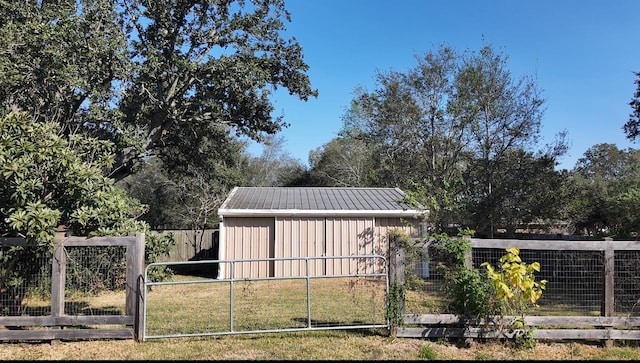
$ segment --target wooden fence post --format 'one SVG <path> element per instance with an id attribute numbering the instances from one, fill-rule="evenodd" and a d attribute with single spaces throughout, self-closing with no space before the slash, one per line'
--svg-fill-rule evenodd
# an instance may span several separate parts
<path id="1" fill-rule="evenodd" d="M 601 316 L 608 317 L 613 317 L 615 313 L 614 297 L 615 293 L 615 283 L 614 279 L 615 275 L 615 253 L 613 243 L 613 239 L 607 236 L 604 243 L 606 244 L 604 251 L 603 276 L 603 300 L 601 306 Z M 613 347 L 613 340 L 609 339 L 605 341 L 606 347 Z M 611 330 L 611 327 L 608 327 L 607 330 Z"/>
<path id="2" fill-rule="evenodd" d="M 65 283 L 66 283 L 66 256 L 64 250 L 64 244 L 65 232 L 57 232 L 54 241 L 54 247 L 52 263 L 51 299 L 51 316 L 55 318 L 64 315 Z"/>
<path id="3" fill-rule="evenodd" d="M 472 248 L 468 248 L 470 249 L 465 253 L 464 260 L 464 265 L 467 269 L 472 270 L 473 268 Z M 471 236 L 467 235 L 463 235 L 463 239 L 470 244 L 471 240 Z"/>
<path id="4" fill-rule="evenodd" d="M 145 254 L 145 234 L 139 231 L 135 236 L 135 243 L 127 246 L 127 271 L 126 275 L 127 280 L 126 293 L 126 315 L 134 316 L 134 337 L 137 341 L 141 341 L 143 337 L 144 318 L 143 305 L 145 290 L 144 284 Z"/>
<path id="5" fill-rule="evenodd" d="M 389 295 L 388 314 L 391 318 L 389 322 L 390 326 L 389 334 L 396 337 L 399 319 L 404 319 L 405 305 L 404 287 L 405 263 L 405 257 L 404 250 L 399 245 L 398 236 L 392 235 L 389 241 L 389 267 L 388 271 L 389 275 L 389 282 L 390 288 Z"/>

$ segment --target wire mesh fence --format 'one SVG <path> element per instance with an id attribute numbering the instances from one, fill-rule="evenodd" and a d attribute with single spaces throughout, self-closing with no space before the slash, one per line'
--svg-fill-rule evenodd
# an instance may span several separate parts
<path id="1" fill-rule="evenodd" d="M 153 338 L 308 330 L 386 327 L 386 299 L 388 287 L 386 265 L 382 256 L 353 256 L 349 257 L 334 257 L 271 259 L 258 259 L 231 261 L 198 261 L 182 263 L 158 263 L 148 265 L 145 276 L 152 275 L 155 268 L 188 264 L 210 265 L 211 274 L 202 276 L 174 275 L 171 281 L 160 281 L 146 280 L 144 338 L 149 339 Z M 238 268 L 238 264 L 255 264 L 259 262 L 272 262 L 276 264 L 297 266 L 296 274 L 258 277 L 216 278 L 214 272 L 219 264 L 227 265 L 227 271 L 249 271 L 242 267 Z M 381 268 L 360 273 L 323 274 L 317 273 L 318 261 L 334 262 L 343 259 L 357 262 L 374 259 L 383 261 L 374 263 Z"/>
<path id="2" fill-rule="evenodd" d="M 0 250 L 0 287 L 0 316 L 42 316 L 49 315 L 50 311 L 51 275 L 51 264 L 52 254 L 47 248 L 27 246 L 2 246 Z"/>
<path id="3" fill-rule="evenodd" d="M 64 248 L 66 266 L 64 314 L 71 315 L 124 315 L 125 303 L 126 263 L 126 246 L 70 246 Z M 51 314 L 52 264 L 53 255 L 50 247 L 20 246 L 0 246 L 0 261 L 3 261 L 0 271 L 0 316 L 47 316 Z"/>
<path id="4" fill-rule="evenodd" d="M 520 258 L 527 264 L 539 261 L 541 269 L 535 274 L 536 281 L 547 280 L 546 288 L 537 303 L 539 307 L 528 310 L 529 315 L 601 316 L 604 302 L 605 257 L 603 250 L 563 250 L 559 241 L 556 249 L 528 249 L 520 248 Z M 436 263 L 425 252 L 425 258 L 408 266 L 418 281 L 411 286 L 407 295 L 406 314 L 431 314 L 452 313 L 444 288 L 444 276 L 440 273 Z M 616 316 L 640 316 L 640 251 L 615 250 L 614 300 Z M 484 270 L 481 264 L 486 261 L 496 268 L 499 264 L 499 258 L 505 254 L 505 248 L 472 248 L 471 260 L 474 268 Z"/>

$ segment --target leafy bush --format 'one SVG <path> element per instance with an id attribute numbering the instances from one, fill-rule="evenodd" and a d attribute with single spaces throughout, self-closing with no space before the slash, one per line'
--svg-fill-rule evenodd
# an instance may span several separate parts
<path id="1" fill-rule="evenodd" d="M 471 250 L 471 244 L 468 237 L 473 231 L 461 230 L 457 236 L 450 236 L 446 234 L 437 234 L 429 236 L 429 254 L 436 265 L 436 270 L 444 277 L 444 290 L 449 299 L 449 310 L 465 318 L 488 318 L 500 312 L 501 307 L 499 301 L 493 298 L 494 294 L 492 287 L 485 275 L 471 266 L 470 256 Z"/>
<path id="2" fill-rule="evenodd" d="M 0 255 L 0 299 L 19 303 L 25 290 L 16 288 L 24 283 L 26 277 L 36 273 L 42 265 L 32 261 L 48 255 L 58 226 L 66 226 L 74 235 L 107 236 L 124 236 L 132 232 L 146 232 L 148 247 L 147 262 L 153 262 L 160 254 L 167 253 L 171 240 L 155 240 L 148 231 L 148 225 L 136 219 L 147 210 L 138 200 L 128 197 L 124 190 L 115 186 L 114 181 L 103 175 L 114 163 L 113 144 L 107 141 L 75 135 L 64 138 L 60 135 L 57 123 L 34 122 L 27 113 L 9 113 L 0 118 L 0 234 L 6 236 L 20 236 L 25 238 L 30 245 L 26 248 L 15 248 L 3 249 Z M 107 278 L 119 281 L 120 277 L 113 275 Z M 90 270 L 96 266 L 87 266 Z"/>
<path id="3" fill-rule="evenodd" d="M 511 329 L 517 329 L 521 331 L 516 337 L 516 345 L 523 348 L 531 348 L 535 347 L 535 341 L 533 338 L 533 329 L 527 326 L 524 318 L 527 311 L 532 307 L 538 307 L 537 302 L 546 286 L 547 280 L 535 281 L 535 272 L 540 272 L 540 265 L 537 261 L 528 265 L 520 259 L 518 248 L 506 248 L 506 254 L 499 259 L 500 264 L 497 269 L 487 262 L 481 264 L 486 268 L 489 279 L 491 279 L 497 298 L 503 303 L 506 308 L 506 313 L 510 315 L 517 315 L 516 319 L 511 323 Z"/>

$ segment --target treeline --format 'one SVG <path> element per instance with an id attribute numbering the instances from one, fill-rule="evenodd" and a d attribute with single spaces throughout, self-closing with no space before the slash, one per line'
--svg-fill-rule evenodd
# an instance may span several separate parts
<path id="1" fill-rule="evenodd" d="M 210 216 L 206 223 L 210 227 L 216 224 L 215 211 L 232 186 L 328 186 L 351 187 L 399 187 L 408 193 L 408 200 L 417 207 L 429 210 L 428 221 L 432 231 L 456 233 L 459 227 L 476 231 L 476 236 L 491 237 L 497 234 L 512 236 L 523 226 L 535 223 L 537 232 L 551 229 L 560 222 L 566 227 L 565 232 L 593 237 L 611 236 L 620 239 L 634 238 L 640 226 L 637 210 L 640 200 L 640 156 L 635 149 L 621 150 L 611 144 L 596 144 L 586 151 L 571 170 L 556 170 L 559 160 L 568 150 L 565 132 L 558 134 L 553 144 L 538 145 L 545 103 L 532 76 L 514 80 L 507 68 L 507 57 L 488 46 L 477 52 L 460 53 L 444 46 L 417 59 L 417 65 L 406 72 L 378 73 L 375 90 L 358 89 L 343 119 L 343 126 L 337 137 L 310 153 L 308 167 L 291 157 L 284 148 L 285 140 L 277 136 L 268 136 L 261 156 L 251 156 L 241 142 L 237 141 L 233 160 L 229 168 L 210 168 L 208 172 L 226 171 L 220 176 L 199 179 L 182 175 L 173 180 L 157 165 L 150 163 L 139 173 L 124 181 L 131 195 L 152 206 L 145 218 L 153 225 L 177 228 L 195 228 L 204 223 L 203 216 Z"/>
<path id="2" fill-rule="evenodd" d="M 540 145 L 540 128 L 544 120 L 545 100 L 534 76 L 514 77 L 508 69 L 508 56 L 487 45 L 478 50 L 457 50 L 445 45 L 416 57 L 416 65 L 404 72 L 379 72 L 373 90 L 355 86 L 356 90 L 337 137 L 310 153 L 308 167 L 289 155 L 278 132 L 288 125 L 276 113 L 270 97 L 275 89 L 283 89 L 304 101 L 319 95 L 308 76 L 301 45 L 285 31 L 290 18 L 282 0 L 212 2 L 207 0 L 151 2 L 136 0 L 53 1 L 0 2 L 0 111 L 2 118 L 0 140 L 0 234 L 25 235 L 41 243 L 51 239 L 56 227 L 67 226 L 74 234 L 107 233 L 136 229 L 202 229 L 216 226 L 218 208 L 233 186 L 321 186 L 400 187 L 408 193 L 407 202 L 429 211 L 428 223 L 434 232 L 469 227 L 479 236 L 492 236 L 500 229 L 512 235 L 518 226 L 555 220 L 567 220 L 573 233 L 604 234 L 620 239 L 634 236 L 639 227 L 635 209 L 638 204 L 637 152 L 606 144 L 594 145 L 572 170 L 555 171 L 558 159 L 567 152 L 566 134 L 561 132 L 551 144 Z M 632 115 L 623 130 L 632 141 L 638 135 L 639 91 L 631 101 Z M 247 153 L 247 137 L 266 145 L 260 157 Z"/>

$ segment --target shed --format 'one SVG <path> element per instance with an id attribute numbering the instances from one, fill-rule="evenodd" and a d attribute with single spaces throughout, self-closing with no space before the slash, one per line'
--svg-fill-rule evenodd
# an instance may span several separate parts
<path id="1" fill-rule="evenodd" d="M 220 218 L 220 260 L 233 261 L 250 259 L 255 260 L 233 264 L 233 278 L 303 276 L 308 272 L 313 275 L 336 275 L 362 271 L 362 262 L 357 258 L 345 258 L 341 256 L 387 255 L 388 248 L 387 231 L 398 228 L 413 236 L 418 235 L 421 212 L 400 201 L 406 196 L 403 191 L 397 188 L 311 187 L 235 187 L 217 211 Z M 221 262 L 218 278 L 230 278 L 231 264 Z"/>

